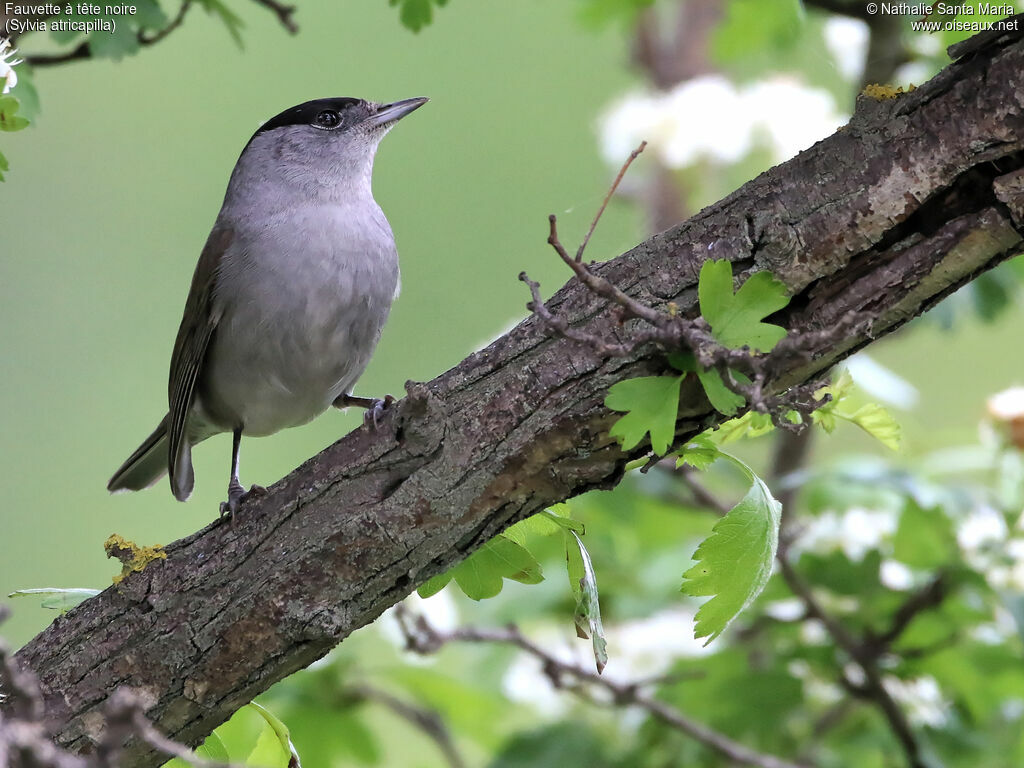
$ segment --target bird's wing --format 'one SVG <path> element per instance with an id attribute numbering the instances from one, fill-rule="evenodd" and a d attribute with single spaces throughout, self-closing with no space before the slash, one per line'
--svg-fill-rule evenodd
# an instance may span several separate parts
<path id="1" fill-rule="evenodd" d="M 214 304 L 214 288 L 218 269 L 223 255 L 233 240 L 233 232 L 229 227 L 215 226 L 205 245 L 194 273 L 181 324 L 175 341 L 170 368 L 168 435 L 169 441 L 168 466 L 172 490 L 179 500 L 185 500 L 191 492 L 193 483 L 189 444 L 185 432 L 187 418 L 195 398 L 196 385 L 199 380 L 204 356 L 219 319 Z"/>

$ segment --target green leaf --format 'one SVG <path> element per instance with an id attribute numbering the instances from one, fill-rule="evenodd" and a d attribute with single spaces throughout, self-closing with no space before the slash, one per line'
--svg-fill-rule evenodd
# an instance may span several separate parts
<path id="1" fill-rule="evenodd" d="M 766 54 L 777 61 L 781 53 L 798 45 L 807 38 L 801 35 L 805 16 L 801 0 L 733 0 L 728 4 L 727 18 L 716 27 L 711 42 L 715 60 L 729 63 L 750 58 L 752 54 Z"/>
<path id="2" fill-rule="evenodd" d="M 697 370 L 697 375 L 711 404 L 716 410 L 725 415 L 733 415 L 746 404 L 745 398 L 727 387 L 718 371 L 714 369 Z M 749 383 L 749 378 L 739 372 L 731 371 L 734 378 L 745 383 Z"/>
<path id="3" fill-rule="evenodd" d="M 122 59 L 126 56 L 136 54 L 140 49 L 140 44 L 137 37 L 137 32 L 132 25 L 119 22 L 113 32 L 91 33 L 87 37 L 91 56 L 95 58 L 107 58 L 117 61 Z"/>
<path id="4" fill-rule="evenodd" d="M 844 370 L 833 383 L 816 391 L 815 396 L 819 401 L 827 394 L 832 396 L 832 400 L 812 413 L 812 420 L 828 433 L 833 432 L 839 419 L 855 424 L 883 444 L 895 451 L 900 450 L 902 438 L 901 427 L 892 415 L 882 406 L 876 403 L 867 403 L 855 409 L 851 407 L 848 401 L 854 394 L 855 390 L 854 382 L 848 371 Z"/>
<path id="5" fill-rule="evenodd" d="M 583 523 L 568 517 L 569 509 L 568 504 L 558 504 L 549 509 L 531 516 L 515 524 L 506 530 L 503 535 L 524 546 L 528 537 L 535 536 L 548 536 L 561 533 L 567 530 L 574 530 L 582 534 L 586 532 Z"/>
<path id="6" fill-rule="evenodd" d="M 231 763 L 231 757 L 223 741 L 216 730 L 209 734 L 203 742 L 193 751 L 197 756 L 221 763 Z M 175 758 L 163 764 L 162 768 L 192 768 L 192 764 L 180 758 Z"/>
<path id="7" fill-rule="evenodd" d="M 701 433 L 694 438 L 686 445 L 677 459 L 676 467 L 679 468 L 685 464 L 691 466 L 700 471 L 707 469 L 719 457 L 719 448 L 712 442 L 708 433 Z"/>
<path id="8" fill-rule="evenodd" d="M 218 17 L 226 27 L 230 35 L 237 45 L 241 48 L 243 43 L 241 35 L 241 30 L 244 25 L 242 19 L 229 8 L 220 0 L 199 0 L 200 5 L 209 13 Z"/>
<path id="9" fill-rule="evenodd" d="M 472 599 L 479 600 L 493 597 L 501 592 L 504 578 L 528 584 L 540 583 L 544 578 L 541 566 L 536 559 L 525 547 L 525 534 L 541 528 L 544 534 L 556 533 L 566 527 L 579 526 L 583 524 L 541 513 L 511 527 L 505 532 L 490 540 L 458 565 L 446 572 L 433 577 L 419 587 L 416 592 L 423 598 L 431 597 L 445 587 L 453 578 L 465 594 Z"/>
<path id="10" fill-rule="evenodd" d="M 754 438 L 773 431 L 775 427 L 771 420 L 770 415 L 749 411 L 742 416 L 723 423 L 718 429 L 710 433 L 712 439 L 720 445 L 727 444 L 745 438 Z"/>
<path id="11" fill-rule="evenodd" d="M 436 575 L 418 587 L 417 592 L 421 598 L 427 598 L 439 592 L 451 581 L 453 571 L 449 571 Z"/>
<path id="12" fill-rule="evenodd" d="M 585 535 L 585 527 L 582 522 L 574 519 L 569 516 L 570 510 L 568 504 L 562 503 L 555 505 L 540 513 L 537 517 L 544 517 L 550 520 L 561 529 L 573 531 L 581 535 Z"/>
<path id="13" fill-rule="evenodd" d="M 20 104 L 17 98 L 8 95 L 6 96 L 0 96 L 0 131 L 12 132 L 20 130 L 28 126 L 30 122 L 25 118 L 17 114 Z"/>
<path id="14" fill-rule="evenodd" d="M 763 318 L 785 307 L 789 302 L 784 286 L 769 273 L 764 271 L 753 273 L 734 294 L 732 289 L 733 279 L 731 262 L 723 261 L 706 261 L 702 266 L 698 282 L 698 292 L 701 314 L 710 325 L 714 336 L 723 345 L 732 348 L 747 346 L 754 350 L 762 352 L 770 351 L 786 334 L 785 328 L 762 322 Z"/>
<path id="15" fill-rule="evenodd" d="M 9 594 L 8 598 L 29 597 L 43 598 L 40 605 L 44 608 L 57 610 L 62 613 L 66 612 L 85 600 L 99 594 L 101 590 L 82 588 L 39 588 L 33 589 L 17 590 Z"/>
<path id="16" fill-rule="evenodd" d="M 711 535 L 700 544 L 694 556 L 697 563 L 684 574 L 682 592 L 694 596 L 712 596 L 696 613 L 695 638 L 707 637 L 709 643 L 721 634 L 736 616 L 756 598 L 770 577 L 778 542 L 778 534 L 781 517 L 781 505 L 771 494 L 765 483 L 744 462 L 722 451 L 722 456 L 731 460 L 750 478 L 752 485 L 747 494 L 714 527 Z"/>
<path id="17" fill-rule="evenodd" d="M 223 762 L 230 762 L 230 756 L 224 744 L 216 730 L 209 734 L 201 745 L 195 749 L 196 754 L 214 761 Z"/>
<path id="18" fill-rule="evenodd" d="M 433 13 L 431 0 L 390 0 L 390 6 L 399 6 L 399 18 L 402 25 L 414 32 L 418 32 L 423 28 L 431 23 L 433 18 Z M 437 2 L 437 6 L 443 6 L 446 2 Z"/>
<path id="19" fill-rule="evenodd" d="M 167 16 L 155 0 L 135 0 L 134 4 L 136 8 L 136 13 L 132 16 L 139 27 L 149 29 L 162 29 L 169 21 Z"/>
<path id="20" fill-rule="evenodd" d="M 925 570 L 935 569 L 956 562 L 958 551 L 956 539 L 950 519 L 938 506 L 928 509 L 923 508 L 913 500 L 908 500 L 901 513 L 898 527 L 893 539 L 893 557 L 910 567 Z"/>
<path id="21" fill-rule="evenodd" d="M 4 181 L 4 172 L 8 171 L 9 167 L 8 162 L 2 152 L 0 152 L 0 181 Z"/>
<path id="22" fill-rule="evenodd" d="M 505 578 L 528 584 L 540 583 L 544 578 L 540 564 L 527 549 L 506 535 L 502 534 L 490 540 L 453 569 L 432 578 L 418 588 L 418 594 L 425 598 L 437 593 L 453 578 L 467 596 L 475 600 L 490 598 L 500 593 Z"/>
<path id="23" fill-rule="evenodd" d="M 696 374 L 712 406 L 720 412 L 726 415 L 732 415 L 746 403 L 745 399 L 740 395 L 727 388 L 718 370 L 712 369 L 703 369 L 697 364 L 695 356 L 691 353 L 674 353 L 667 356 L 671 365 L 684 373 L 692 372 Z M 747 376 L 732 370 L 732 375 L 736 380 L 749 384 L 750 380 Z"/>
<path id="24" fill-rule="evenodd" d="M 884 445 L 895 451 L 900 451 L 902 440 L 902 434 L 900 425 L 884 407 L 876 403 L 869 403 L 862 406 L 852 413 L 847 413 L 840 409 L 833 411 L 835 416 L 855 424 Z"/>
<path id="25" fill-rule="evenodd" d="M 651 447 L 656 454 L 663 455 L 668 449 L 674 439 L 678 409 L 680 386 L 684 376 L 657 376 L 630 379 L 616 383 L 610 388 L 604 405 L 611 410 L 627 413 L 611 427 L 610 435 L 619 439 L 624 449 L 629 450 L 637 446 L 646 434 L 650 433 Z"/>
<path id="26" fill-rule="evenodd" d="M 261 732 L 255 746 L 246 759 L 246 766 L 260 766 L 264 768 L 300 768 L 300 762 L 299 757 L 291 741 L 289 730 L 285 724 L 264 707 L 254 701 L 249 703 L 248 707 L 256 711 L 265 720 L 265 727 Z"/>
<path id="27" fill-rule="evenodd" d="M 578 635 L 582 638 L 591 638 L 598 674 L 602 672 L 608 661 L 605 635 L 601 618 L 597 583 L 591 559 L 582 541 L 574 530 L 569 533 L 575 543 L 567 541 L 567 556 L 571 583 L 575 581 L 578 587 L 574 587 L 574 593 L 577 597 L 576 611 L 574 617 Z M 575 550 L 576 555 L 569 555 Z M 579 559 L 574 561 L 577 554 Z"/>

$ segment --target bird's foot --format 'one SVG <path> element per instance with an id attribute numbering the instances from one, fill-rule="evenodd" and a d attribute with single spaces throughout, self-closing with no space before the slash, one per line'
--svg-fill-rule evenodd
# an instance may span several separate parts
<path id="1" fill-rule="evenodd" d="M 254 484 L 246 491 L 236 478 L 231 480 L 228 489 L 228 500 L 220 504 L 219 510 L 221 520 L 227 514 L 230 518 L 233 525 L 235 520 L 235 515 L 242 503 L 251 498 L 257 498 L 266 494 L 266 488 Z"/>
<path id="2" fill-rule="evenodd" d="M 372 427 L 375 430 L 379 428 L 380 419 L 383 415 L 386 409 L 395 402 L 395 398 L 389 394 L 381 399 L 373 398 L 373 404 L 368 408 L 364 414 L 364 425 L 368 428 Z"/>
<path id="3" fill-rule="evenodd" d="M 395 398 L 389 394 L 382 398 L 359 397 L 347 394 L 342 394 L 334 402 L 335 407 L 344 408 L 351 406 L 356 406 L 366 409 L 364 417 L 364 425 L 368 428 L 379 429 L 380 419 L 388 407 L 395 402 Z"/>

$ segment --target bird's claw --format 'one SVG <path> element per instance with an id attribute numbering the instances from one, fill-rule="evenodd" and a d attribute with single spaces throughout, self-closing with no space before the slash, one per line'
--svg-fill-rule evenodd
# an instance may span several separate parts
<path id="1" fill-rule="evenodd" d="M 235 514 L 239 509 L 242 503 L 251 498 L 255 498 L 265 495 L 267 492 L 265 487 L 253 484 L 247 491 L 235 478 L 229 483 L 228 494 L 228 500 L 220 503 L 219 509 L 221 520 L 227 514 L 230 518 L 233 525 L 236 518 Z"/>
<path id="2" fill-rule="evenodd" d="M 380 419 L 388 407 L 395 402 L 395 398 L 389 394 L 382 398 L 375 398 L 372 407 L 367 408 L 364 414 L 364 425 L 368 428 L 378 429 L 380 424 Z"/>

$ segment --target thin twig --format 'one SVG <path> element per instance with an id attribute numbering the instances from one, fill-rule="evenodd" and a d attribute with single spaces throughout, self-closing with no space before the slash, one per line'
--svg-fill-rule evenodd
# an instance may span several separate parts
<path id="1" fill-rule="evenodd" d="M 273 0 L 253 0 L 256 4 L 261 5 L 273 11 L 278 18 L 279 22 L 293 35 L 297 33 L 299 29 L 292 17 L 296 10 L 296 6 L 282 4 Z"/>
<path id="2" fill-rule="evenodd" d="M 123 687 L 114 691 L 102 709 L 105 719 L 104 729 L 92 756 L 87 758 L 72 754 L 57 746 L 46 723 L 43 699 L 35 677 L 18 666 L 5 643 L 0 640 L 0 699 L 5 699 L 5 711 L 0 717 L 0 767 L 33 766 L 37 768 L 119 768 L 122 746 L 131 738 L 138 738 L 160 753 L 181 759 L 197 768 L 242 768 L 231 764 L 214 761 L 196 755 L 192 750 L 165 737 L 145 717 L 145 706 L 141 697 L 133 691 Z M 6 618 L 8 610 L 0 604 L 0 623 Z"/>
<path id="3" fill-rule="evenodd" d="M 591 237 L 609 202 L 631 164 L 643 152 L 647 145 L 647 141 L 641 141 L 640 145 L 631 152 L 629 156 L 620 169 L 605 197 L 577 251 L 575 257 L 575 262 L 580 262 L 586 247 L 589 242 Z"/>
<path id="4" fill-rule="evenodd" d="M 349 687 L 348 691 L 358 698 L 380 704 L 407 721 L 427 735 L 436 744 L 451 768 L 464 768 L 466 764 L 458 751 L 449 729 L 438 712 L 417 706 L 411 703 L 404 701 L 381 689 L 363 683 Z"/>
<path id="5" fill-rule="evenodd" d="M 446 633 L 429 624 L 423 616 L 413 616 L 400 604 L 395 612 L 405 637 L 408 649 L 421 654 L 434 654 L 447 644 L 452 642 L 505 644 L 514 646 L 539 660 L 545 673 L 556 688 L 568 690 L 586 699 L 586 695 L 571 684 L 577 683 L 593 689 L 603 690 L 617 706 L 637 706 L 670 727 L 687 735 L 719 754 L 736 763 L 757 768 L 806 768 L 807 764 L 795 763 L 775 756 L 757 752 L 690 718 L 664 702 L 656 699 L 637 683 L 619 683 L 580 666 L 562 661 L 531 641 L 514 625 L 499 629 L 488 629 L 465 626 Z"/>
<path id="6" fill-rule="evenodd" d="M 183 22 L 186 15 L 192 4 L 192 0 L 184 0 L 179 8 L 178 12 L 173 20 L 162 29 L 151 36 L 145 34 L 144 31 L 140 30 L 137 37 L 140 45 L 150 45 L 158 42 L 180 26 Z"/>
<path id="7" fill-rule="evenodd" d="M 631 297 L 608 280 L 596 274 L 582 259 L 587 244 L 608 203 L 632 162 L 645 147 L 643 142 L 623 164 L 574 257 L 569 254 L 558 235 L 556 215 L 549 215 L 548 244 L 591 292 L 617 306 L 624 314 L 623 319 L 637 318 L 650 327 L 634 330 L 626 341 L 609 341 L 569 325 L 568 321 L 550 311 L 542 300 L 539 284 L 522 272 L 518 277 L 530 288 L 531 300 L 527 305 L 548 330 L 576 342 L 590 346 L 601 356 L 628 357 L 652 342 L 669 352 L 690 351 L 701 368 L 717 371 L 726 387 L 741 396 L 751 410 L 768 415 L 778 428 L 794 432 L 802 432 L 811 413 L 829 401 L 829 396 L 819 399 L 814 394 L 821 384 L 817 382 L 797 386 L 780 393 L 771 392 L 768 384 L 791 358 L 811 360 L 819 349 L 834 344 L 866 321 L 862 316 L 850 313 L 828 329 L 789 334 L 768 354 L 759 354 L 746 347 L 734 350 L 719 343 L 702 317 L 685 318 L 676 314 L 671 304 L 666 313 Z M 794 422 L 788 415 L 794 411 L 802 417 Z M 744 374 L 750 382 L 739 379 L 738 373 Z"/>

